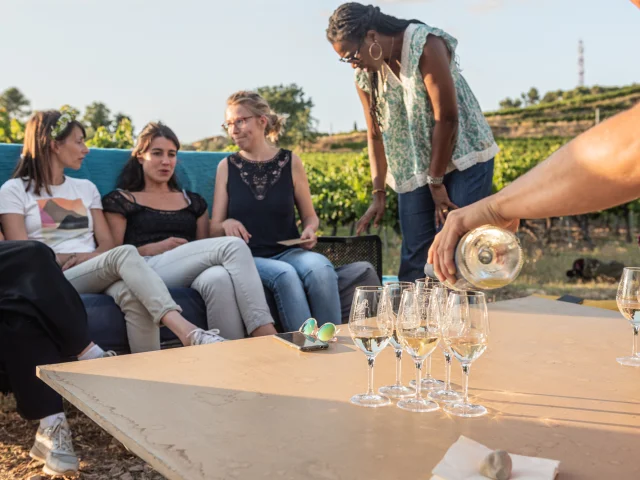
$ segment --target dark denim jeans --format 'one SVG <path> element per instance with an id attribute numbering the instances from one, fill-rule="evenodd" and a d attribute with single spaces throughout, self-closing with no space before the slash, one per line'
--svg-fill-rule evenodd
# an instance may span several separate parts
<path id="1" fill-rule="evenodd" d="M 403 238 L 401 254 L 401 263 L 398 275 L 400 281 L 413 281 L 424 276 L 424 268 L 428 251 L 436 234 L 435 219 L 435 207 L 428 184 L 411 192 L 403 193 L 398 195 L 400 225 Z M 467 206 L 491 194 L 494 164 L 494 158 L 486 162 L 479 163 L 470 168 L 463 171 L 456 170 L 446 175 L 444 181 L 450 200 L 459 207 Z"/>

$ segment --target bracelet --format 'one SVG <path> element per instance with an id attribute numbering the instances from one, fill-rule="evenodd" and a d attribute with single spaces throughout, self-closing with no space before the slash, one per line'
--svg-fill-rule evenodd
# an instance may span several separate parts
<path id="1" fill-rule="evenodd" d="M 386 190 L 384 189 L 374 189 L 372 193 L 374 196 L 377 193 L 382 193 L 386 195 Z"/>

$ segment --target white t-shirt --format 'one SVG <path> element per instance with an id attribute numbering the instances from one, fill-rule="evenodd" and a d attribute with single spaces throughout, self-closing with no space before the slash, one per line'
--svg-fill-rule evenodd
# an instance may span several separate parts
<path id="1" fill-rule="evenodd" d="M 95 251 L 96 247 L 91 209 L 102 209 L 101 198 L 96 186 L 88 180 L 65 177 L 63 184 L 50 187 L 51 195 L 43 188 L 38 196 L 32 189 L 25 191 L 27 183 L 24 179 L 11 179 L 4 183 L 0 189 L 0 214 L 17 214 L 24 215 L 27 234 L 29 239 L 44 242 L 57 253 L 89 253 Z"/>

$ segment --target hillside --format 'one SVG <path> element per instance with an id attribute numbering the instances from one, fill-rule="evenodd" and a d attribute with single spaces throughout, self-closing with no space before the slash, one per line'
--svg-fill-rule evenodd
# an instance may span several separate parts
<path id="1" fill-rule="evenodd" d="M 509 138 L 536 137 L 573 137 L 593 126 L 596 122 L 597 110 L 601 121 L 631 107 L 640 101 L 640 84 L 635 84 L 627 87 L 594 87 L 590 88 L 580 87 L 570 91 L 548 92 L 543 98 L 559 98 L 554 101 L 541 102 L 522 108 L 510 108 L 484 113 L 496 137 Z"/>
<path id="2" fill-rule="evenodd" d="M 484 113 L 496 137 L 507 138 L 574 137 L 592 127 L 596 122 L 597 113 L 601 121 L 631 107 L 640 102 L 640 83 L 624 87 L 579 87 L 573 90 L 547 92 L 540 101 L 524 107 L 506 108 Z M 337 152 L 360 151 L 367 146 L 366 132 L 356 131 L 331 135 L 320 134 L 317 139 L 307 150 L 322 152 Z M 185 148 L 190 149 L 212 151 L 222 150 L 230 143 L 227 137 L 216 136 L 197 141 Z"/>

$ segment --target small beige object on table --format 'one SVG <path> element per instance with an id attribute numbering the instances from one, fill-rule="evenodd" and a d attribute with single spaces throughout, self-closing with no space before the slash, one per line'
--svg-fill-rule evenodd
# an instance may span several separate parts
<path id="1" fill-rule="evenodd" d="M 487 416 L 469 419 L 450 417 L 441 411 L 419 415 L 392 406 L 376 409 L 360 408 L 349 403 L 350 396 L 366 391 L 367 368 L 365 357 L 345 335 L 326 352 L 302 353 L 268 337 L 44 367 L 39 368 L 40 377 L 121 442 L 169 479 L 370 479 L 429 478 L 434 467 L 461 434 L 494 449 L 504 449 L 513 454 L 560 460 L 559 479 L 640 479 L 640 369 L 617 365 L 616 357 L 628 350 L 630 324 L 614 312 L 530 297 L 490 305 L 491 336 L 488 351 L 472 366 L 471 395 L 490 410 Z M 376 359 L 375 387 L 394 381 L 394 353 L 388 348 Z M 443 371 L 442 354 L 435 350 L 433 372 L 438 377 Z M 408 383 L 412 369 L 407 358 L 403 382 Z M 452 378 L 461 381 L 457 367 Z"/>

